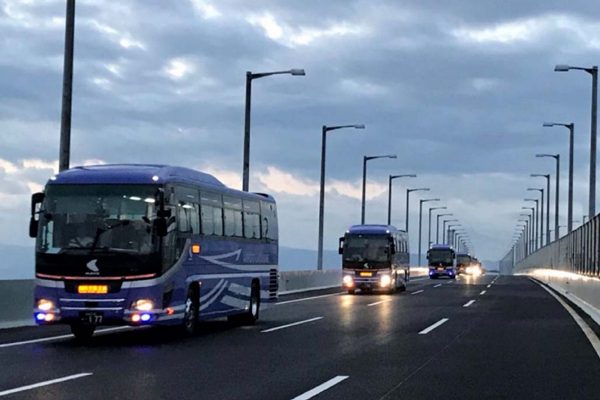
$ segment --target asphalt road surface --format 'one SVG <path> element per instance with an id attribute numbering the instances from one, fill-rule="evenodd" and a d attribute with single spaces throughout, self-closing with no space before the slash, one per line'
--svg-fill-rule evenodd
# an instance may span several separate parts
<path id="1" fill-rule="evenodd" d="M 96 334 L 90 343 L 83 345 L 74 341 L 66 327 L 28 327 L 0 331 L 0 398 L 15 399 L 279 399 L 285 400 L 324 399 L 600 399 L 600 359 L 588 337 L 563 306 L 541 286 L 528 278 L 488 275 L 477 278 L 461 277 L 455 281 L 420 279 L 411 281 L 406 292 L 391 295 L 369 294 L 348 295 L 337 290 L 282 297 L 279 304 L 262 312 L 259 324 L 249 327 L 239 327 L 220 320 L 203 323 L 200 333 L 190 338 L 173 329 L 148 328 L 136 329 L 109 328 Z"/>

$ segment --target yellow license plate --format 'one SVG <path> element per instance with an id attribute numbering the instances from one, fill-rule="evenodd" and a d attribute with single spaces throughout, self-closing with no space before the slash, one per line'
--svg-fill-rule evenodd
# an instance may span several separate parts
<path id="1" fill-rule="evenodd" d="M 370 277 L 372 276 L 372 272 L 360 272 L 360 276 L 363 277 Z"/>
<path id="2" fill-rule="evenodd" d="M 77 290 L 79 294 L 107 294 L 108 292 L 108 286 L 106 285 L 78 285 Z"/>

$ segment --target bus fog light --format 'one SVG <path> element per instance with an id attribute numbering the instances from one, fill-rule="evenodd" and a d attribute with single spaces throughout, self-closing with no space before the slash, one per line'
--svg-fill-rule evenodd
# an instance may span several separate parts
<path id="1" fill-rule="evenodd" d="M 147 299 L 142 299 L 135 301 L 133 304 L 133 308 L 139 311 L 149 311 L 153 309 L 154 305 L 152 301 Z"/>
<path id="2" fill-rule="evenodd" d="M 132 322 L 139 322 L 141 318 L 139 314 L 133 314 L 131 318 Z"/>
<path id="3" fill-rule="evenodd" d="M 45 315 L 44 319 L 46 322 L 50 322 L 54 320 L 54 314 L 50 313 Z"/>
<path id="4" fill-rule="evenodd" d="M 343 278 L 343 283 L 345 286 L 352 287 L 354 284 L 353 279 L 351 275 L 345 275 Z"/>
<path id="5" fill-rule="evenodd" d="M 44 313 L 37 313 L 35 317 L 36 317 L 36 320 L 40 321 L 44 321 L 46 317 L 46 314 Z"/>
<path id="6" fill-rule="evenodd" d="M 382 275 L 380 279 L 380 284 L 382 287 L 386 287 L 390 285 L 391 283 L 391 279 L 390 275 Z"/>
<path id="7" fill-rule="evenodd" d="M 141 315 L 141 321 L 146 322 L 150 320 L 151 319 L 151 315 L 146 313 L 145 313 Z"/>

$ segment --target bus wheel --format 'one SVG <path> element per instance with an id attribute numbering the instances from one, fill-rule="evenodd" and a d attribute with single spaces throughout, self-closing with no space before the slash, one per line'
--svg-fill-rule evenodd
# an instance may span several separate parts
<path id="1" fill-rule="evenodd" d="M 252 285 L 248 311 L 240 316 L 240 323 L 247 325 L 254 325 L 259 318 L 260 306 L 260 289 L 258 284 L 255 281 Z"/>
<path id="2" fill-rule="evenodd" d="M 194 334 L 197 330 L 198 326 L 199 306 L 199 295 L 197 289 L 192 286 L 188 290 L 185 306 L 183 325 L 184 331 L 188 334 Z"/>
<path id="3" fill-rule="evenodd" d="M 72 334 L 75 336 L 75 339 L 81 342 L 88 341 L 92 336 L 95 330 L 95 325 L 87 325 L 79 323 L 74 323 L 70 325 Z"/>
<path id="4" fill-rule="evenodd" d="M 353 295 L 355 294 L 355 289 L 348 289 L 347 292 L 348 294 Z"/>

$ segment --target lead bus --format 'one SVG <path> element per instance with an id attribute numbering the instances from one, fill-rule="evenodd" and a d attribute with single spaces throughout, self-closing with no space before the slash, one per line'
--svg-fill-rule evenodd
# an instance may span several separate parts
<path id="1" fill-rule="evenodd" d="M 228 188 L 211 175 L 185 168 L 160 165 L 103 165 L 79 167 L 64 171 L 49 180 L 43 192 L 32 195 L 30 235 L 36 238 L 35 267 L 34 319 L 39 324 L 69 324 L 76 339 L 91 338 L 97 325 L 180 325 L 189 333 L 196 331 L 199 320 L 226 316 L 235 322 L 251 324 L 258 319 L 260 306 L 276 302 L 278 286 L 278 229 L 276 203 L 270 195 L 241 192 Z"/>
<path id="2" fill-rule="evenodd" d="M 392 293 L 398 289 L 405 290 L 410 275 L 408 238 L 406 233 L 390 225 L 354 225 L 345 233 L 344 237 L 340 238 L 339 251 L 342 256 L 343 277 L 342 281 L 343 287 L 350 294 L 354 294 L 356 289 L 363 291 L 381 290 Z"/>

